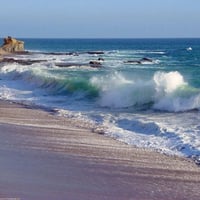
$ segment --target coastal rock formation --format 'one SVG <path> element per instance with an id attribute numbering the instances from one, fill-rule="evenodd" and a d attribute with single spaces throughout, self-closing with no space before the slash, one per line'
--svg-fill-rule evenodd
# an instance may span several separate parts
<path id="1" fill-rule="evenodd" d="M 74 67 L 72 66 L 78 67 L 85 66 L 85 64 L 77 63 L 72 63 L 68 62 L 66 63 L 56 63 L 54 64 L 58 67 Z"/>
<path id="2" fill-rule="evenodd" d="M 4 38 L 4 44 L 1 46 L 0 51 L 11 53 L 19 52 L 23 52 L 24 50 L 24 42 L 22 41 L 17 40 L 9 36 L 6 38 Z"/>
<path id="3" fill-rule="evenodd" d="M 0 55 L 5 55 L 7 53 L 2 49 L 0 47 Z"/>
<path id="4" fill-rule="evenodd" d="M 100 55 L 105 53 L 102 51 L 89 51 L 86 53 L 94 55 Z"/>
<path id="5" fill-rule="evenodd" d="M 102 67 L 102 66 L 101 62 L 95 61 L 90 61 L 89 63 L 91 68 L 92 67 L 97 68 Z"/>
<path id="6" fill-rule="evenodd" d="M 124 61 L 125 64 L 140 64 L 149 63 L 153 63 L 153 60 L 151 58 L 147 58 L 145 57 L 139 60 L 132 60 Z"/>
<path id="7" fill-rule="evenodd" d="M 69 62 L 65 63 L 55 63 L 56 66 L 61 67 L 83 67 L 88 66 L 88 63 L 72 63 Z M 102 64 L 100 62 L 96 61 L 90 61 L 89 64 L 90 67 L 94 68 L 98 68 L 102 67 Z"/>
<path id="8" fill-rule="evenodd" d="M 1 60 L 0 58 L 0 63 L 17 63 L 23 65 L 31 65 L 35 63 L 46 62 L 48 61 L 46 60 L 29 60 L 31 59 L 24 60 L 20 59 L 8 58 L 2 58 Z"/>

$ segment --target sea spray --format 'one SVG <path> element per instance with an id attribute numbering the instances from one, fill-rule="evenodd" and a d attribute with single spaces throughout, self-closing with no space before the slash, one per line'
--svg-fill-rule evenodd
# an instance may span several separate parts
<path id="1" fill-rule="evenodd" d="M 136 104 L 141 105 L 148 103 L 152 101 L 152 97 L 153 92 L 152 81 L 149 81 L 145 82 L 141 80 L 136 80 L 128 78 L 125 77 L 122 73 L 118 72 L 114 72 L 113 74 L 109 74 L 105 76 L 99 77 L 92 77 L 91 82 L 100 88 L 100 95 L 99 104 L 104 107 L 120 108 L 124 108 L 129 107 L 136 105 Z"/>
<path id="2" fill-rule="evenodd" d="M 155 84 L 156 94 L 158 97 L 159 98 L 161 97 L 159 96 L 164 96 L 172 93 L 178 88 L 181 86 L 188 84 L 185 82 L 183 77 L 179 72 L 175 71 L 176 72 L 167 72 L 169 73 L 161 72 L 156 72 L 153 78 Z"/>
<path id="3" fill-rule="evenodd" d="M 189 84 L 185 82 L 183 77 L 179 72 L 175 71 L 176 72 L 170 72 L 166 73 L 162 72 L 157 72 L 154 76 L 155 88 L 156 90 L 154 108 L 155 109 L 163 110 L 173 112 L 188 111 L 194 109 L 199 109 L 200 107 L 200 90 L 192 87 L 188 85 Z"/>

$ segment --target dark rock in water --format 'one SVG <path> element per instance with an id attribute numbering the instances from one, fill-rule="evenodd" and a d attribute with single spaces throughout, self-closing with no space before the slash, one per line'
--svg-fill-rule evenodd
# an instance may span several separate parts
<path id="1" fill-rule="evenodd" d="M 148 62 L 153 62 L 153 60 L 149 58 L 143 57 L 145 58 L 143 58 L 139 61 L 143 62 L 147 61 Z"/>
<path id="2" fill-rule="evenodd" d="M 105 53 L 102 51 L 89 51 L 86 53 L 91 54 L 95 54 L 100 55 Z"/>
<path id="3" fill-rule="evenodd" d="M 154 61 L 152 59 L 144 57 L 145 58 L 143 58 L 139 60 L 132 60 L 124 61 L 125 64 L 143 64 L 144 62 L 148 62 L 152 63 Z"/>
<path id="4" fill-rule="evenodd" d="M 127 60 L 129 61 L 124 61 L 125 64 L 143 64 L 138 60 Z"/>
<path id="5" fill-rule="evenodd" d="M 56 66 L 61 67 L 83 67 L 88 66 L 88 63 L 55 63 Z M 90 67 L 92 67 L 96 68 L 101 67 L 101 63 L 96 61 L 90 61 L 89 64 Z"/>
<path id="6" fill-rule="evenodd" d="M 98 60 L 99 61 L 104 61 L 104 59 L 99 57 Z"/>
<path id="7" fill-rule="evenodd" d="M 89 64 L 92 64 L 101 65 L 101 63 L 97 61 L 90 61 Z"/>
<path id="8" fill-rule="evenodd" d="M 83 66 L 85 64 L 77 63 L 55 63 L 56 66 L 61 67 L 70 67 L 74 66 L 79 67 Z"/>
<path id="9" fill-rule="evenodd" d="M 89 63 L 91 67 L 97 68 L 102 67 L 102 66 L 101 62 L 95 61 L 90 61 Z"/>
<path id="10" fill-rule="evenodd" d="M 75 52 L 45 52 L 41 54 L 50 55 L 66 55 L 79 56 L 79 54 Z"/>
<path id="11" fill-rule="evenodd" d="M 23 60 L 11 58 L 3 58 L 0 62 L 1 63 L 17 63 L 23 65 L 30 65 L 36 63 L 45 62 L 48 60 Z"/>

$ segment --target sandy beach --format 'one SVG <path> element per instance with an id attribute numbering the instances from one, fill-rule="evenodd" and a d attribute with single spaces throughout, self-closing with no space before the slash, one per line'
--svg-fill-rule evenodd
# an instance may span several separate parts
<path id="1" fill-rule="evenodd" d="M 199 199 L 200 193 L 200 168 L 187 159 L 167 156 L 158 153 L 132 147 L 107 137 L 98 134 L 86 129 L 82 129 L 74 126 L 72 120 L 56 116 L 53 112 L 43 110 L 5 101 L 0 101 L 0 178 L 0 198 L 35 199 L 68 199 L 73 200 L 78 199 L 92 200 L 97 199 L 120 200 L 124 199 L 135 200 L 180 200 L 195 200 Z"/>

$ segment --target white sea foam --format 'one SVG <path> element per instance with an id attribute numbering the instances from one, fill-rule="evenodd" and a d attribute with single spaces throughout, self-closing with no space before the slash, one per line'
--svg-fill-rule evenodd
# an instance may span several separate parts
<path id="1" fill-rule="evenodd" d="M 162 55 L 166 53 L 165 51 L 159 50 L 152 50 L 154 51 L 150 50 L 132 50 L 132 52 L 134 52 L 136 54 L 143 54 L 141 55 L 146 54 L 161 54 Z"/>
<path id="2" fill-rule="evenodd" d="M 185 50 L 189 51 L 192 51 L 192 47 L 189 47 Z"/>
<path id="3" fill-rule="evenodd" d="M 158 112 L 154 113 L 128 113 L 113 114 L 109 113 L 99 112 L 98 115 L 93 111 L 78 112 L 62 110 L 58 110 L 59 115 L 67 117 L 71 119 L 76 118 L 75 125 L 81 127 L 90 128 L 97 132 L 103 133 L 108 136 L 131 145 L 144 148 L 148 148 L 153 149 L 160 152 L 172 155 L 185 156 L 189 157 L 195 155 L 199 155 L 200 149 L 200 129 L 198 125 L 194 126 L 200 119 L 200 113 L 193 114 L 195 113 L 167 113 L 163 114 Z M 98 121 L 94 120 L 96 117 L 102 119 Z"/>
<path id="4" fill-rule="evenodd" d="M 129 79 L 125 78 L 121 73 L 115 72 L 114 74 L 105 76 L 106 77 L 93 77 L 91 81 L 93 85 L 94 84 L 97 85 L 101 90 L 101 96 L 99 102 L 101 106 L 120 108 L 125 107 L 129 107 L 134 105 L 138 103 L 143 104 L 147 103 L 152 100 L 151 99 L 152 87 L 152 83 L 150 82 L 143 83 L 145 82 L 140 81 L 136 81 Z"/>
<path id="5" fill-rule="evenodd" d="M 11 99 L 13 95 L 13 91 L 12 91 L 4 85 L 0 87 L 0 95 L 1 99 Z"/>
<path id="6" fill-rule="evenodd" d="M 173 114 L 169 113 L 164 115 L 160 113 L 155 113 L 153 114 L 143 113 L 131 115 L 130 114 L 115 116 L 115 117 L 107 115 L 104 119 L 104 126 L 107 127 L 106 134 L 119 140 L 138 147 L 152 148 L 161 152 L 174 155 L 175 154 L 181 156 L 186 156 L 199 155 L 200 149 L 200 131 L 199 127 L 192 126 L 192 124 L 196 124 L 200 118 L 199 112 L 195 116 L 193 113 L 177 114 Z"/>

